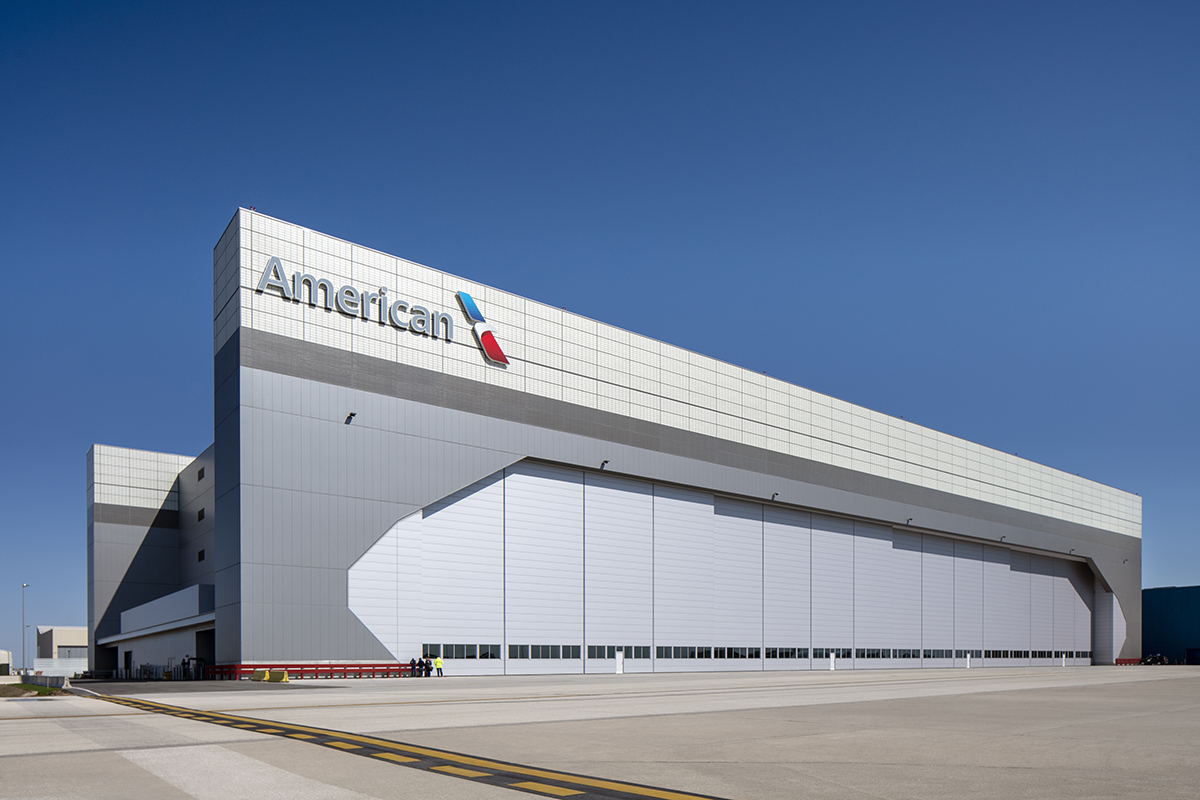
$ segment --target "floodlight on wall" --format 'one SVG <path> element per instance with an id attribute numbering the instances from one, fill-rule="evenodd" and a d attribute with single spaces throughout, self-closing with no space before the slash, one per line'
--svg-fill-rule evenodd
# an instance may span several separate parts
<path id="1" fill-rule="evenodd" d="M 609 460 L 603 460 L 600 466 L 600 468 L 602 471 L 609 462 L 610 464 Z"/>
<path id="2" fill-rule="evenodd" d="M 356 414 L 355 412 L 350 412 L 345 419 L 344 424 L 350 425 Z"/>
<path id="3" fill-rule="evenodd" d="M 911 525 L 913 518 L 908 518 L 906 522 L 906 525 Z"/>
<path id="4" fill-rule="evenodd" d="M 774 501 L 778 496 L 779 492 L 774 492 L 772 495 L 771 500 Z"/>

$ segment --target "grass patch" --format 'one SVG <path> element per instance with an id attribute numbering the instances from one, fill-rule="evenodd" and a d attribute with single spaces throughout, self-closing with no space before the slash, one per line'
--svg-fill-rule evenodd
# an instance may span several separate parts
<path id="1" fill-rule="evenodd" d="M 0 698 L 7 697 L 60 696 L 71 694 L 61 689 L 30 684 L 18 683 L 16 684 L 4 684 L 0 685 Z"/>

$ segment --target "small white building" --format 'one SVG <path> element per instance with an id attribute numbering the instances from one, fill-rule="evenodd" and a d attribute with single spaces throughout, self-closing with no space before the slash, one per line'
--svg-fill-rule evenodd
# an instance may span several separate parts
<path id="1" fill-rule="evenodd" d="M 88 630 L 86 626 L 36 626 L 36 655 L 33 667 L 34 674 L 71 677 L 88 669 Z"/>

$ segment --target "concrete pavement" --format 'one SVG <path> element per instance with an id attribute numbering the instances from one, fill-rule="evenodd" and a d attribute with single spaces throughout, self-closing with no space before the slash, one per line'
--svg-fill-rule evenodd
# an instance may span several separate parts
<path id="1" fill-rule="evenodd" d="M 722 797 L 803 798 L 898 797 L 1193 797 L 1200 782 L 1200 669 L 1184 667 L 866 671 L 310 681 L 268 686 L 253 684 L 89 684 L 90 689 L 197 709 L 368 735 L 537 767 Z M 0 797 L 331 797 L 516 797 L 514 790 L 353 756 L 299 741 L 75 697 L 0 701 Z"/>

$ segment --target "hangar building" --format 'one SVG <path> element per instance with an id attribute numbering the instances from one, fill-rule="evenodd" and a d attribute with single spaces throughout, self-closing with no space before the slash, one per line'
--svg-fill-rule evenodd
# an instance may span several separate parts
<path id="1" fill-rule="evenodd" d="M 1141 655 L 1141 502 L 1140 497 L 599 322 L 241 208 L 214 249 L 214 445 L 197 457 L 95 445 L 88 453 L 89 656 L 95 670 L 128 669 L 192 656 L 220 665 L 406 662 L 421 653 L 443 652 L 452 674 L 610 672 L 619 653 L 627 671 L 825 669 L 833 656 L 843 668 L 1104 664 Z"/>

